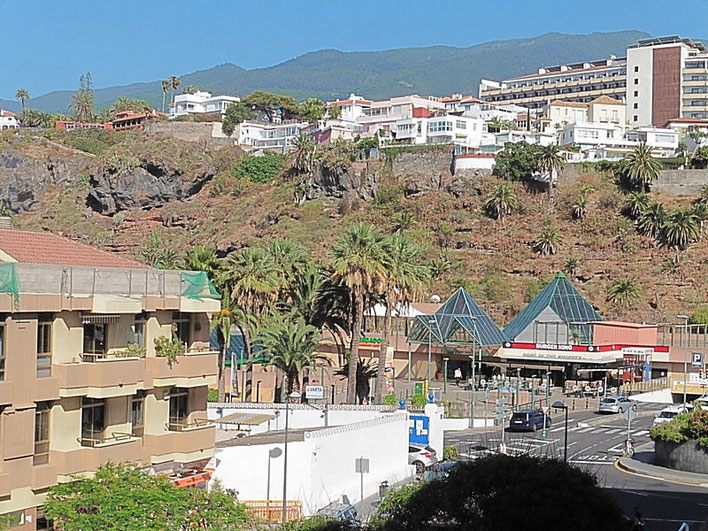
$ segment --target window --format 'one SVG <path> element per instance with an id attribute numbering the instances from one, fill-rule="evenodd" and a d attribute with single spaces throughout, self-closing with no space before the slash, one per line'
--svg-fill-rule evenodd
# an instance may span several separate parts
<path id="1" fill-rule="evenodd" d="M 636 115 L 633 116 L 633 121 L 636 122 L 638 121 L 638 116 Z"/>
<path id="2" fill-rule="evenodd" d="M 84 343 L 83 352 L 89 354 L 105 354 L 106 350 L 106 329 L 107 325 L 103 323 L 97 324 L 83 324 L 84 334 Z"/>
<path id="3" fill-rule="evenodd" d="M 638 97 L 639 92 L 635 90 L 633 93 L 634 98 L 635 97 Z"/>
<path id="4" fill-rule="evenodd" d="M 5 381 L 5 374 L 6 354 L 4 348 L 4 334 L 5 330 L 4 319 L 1 325 L 0 323 L 0 381 Z"/>
<path id="5" fill-rule="evenodd" d="M 170 393 L 169 408 L 169 417 L 168 426 L 171 431 L 179 431 L 185 427 L 188 415 L 188 390 L 183 388 L 173 388 Z"/>
<path id="6" fill-rule="evenodd" d="M 601 109 L 601 121 L 607 121 L 608 119 L 608 114 L 607 109 Z"/>
<path id="7" fill-rule="evenodd" d="M 615 122 L 619 121 L 619 115 L 618 110 L 612 110 L 612 121 Z"/>
<path id="8" fill-rule="evenodd" d="M 639 80 L 640 79 L 636 78 L 634 80 L 634 85 L 638 85 L 639 84 Z"/>
<path id="9" fill-rule="evenodd" d="M 692 100 L 691 103 L 692 106 L 701 106 L 707 104 L 700 100 Z"/>
<path id="10" fill-rule="evenodd" d="M 459 129 L 466 129 L 466 122 L 461 120 L 456 120 L 455 125 L 456 128 Z"/>
<path id="11" fill-rule="evenodd" d="M 95 446 L 103 441 L 103 436 L 105 416 L 105 400 L 89 398 L 82 398 L 82 414 L 81 437 L 81 442 L 82 446 Z"/>
<path id="12" fill-rule="evenodd" d="M 633 103 L 633 109 L 638 109 L 638 103 L 634 102 L 636 103 Z"/>
<path id="13" fill-rule="evenodd" d="M 35 421 L 34 446 L 33 465 L 47 464 L 49 460 L 49 426 L 51 406 L 51 402 L 41 402 L 36 404 Z"/>
<path id="14" fill-rule="evenodd" d="M 173 312 L 173 329 L 176 337 L 188 345 L 190 344 L 190 332 L 191 318 L 190 314 L 178 312 Z"/>
<path id="15" fill-rule="evenodd" d="M 144 432 L 145 391 L 140 390 L 131 399 L 131 415 L 132 437 L 142 437 Z"/>
<path id="16" fill-rule="evenodd" d="M 36 362 L 36 378 L 51 377 L 51 361 L 52 357 L 51 350 L 52 317 L 50 313 L 49 315 L 40 315 L 38 319 Z"/>
<path id="17" fill-rule="evenodd" d="M 145 321 L 141 314 L 141 316 L 136 316 L 135 321 L 133 327 L 133 342 L 137 344 L 140 348 L 145 348 Z"/>
<path id="18" fill-rule="evenodd" d="M 634 71 L 635 73 L 639 72 L 639 66 L 634 66 Z"/>
<path id="19" fill-rule="evenodd" d="M 657 142 L 666 143 L 672 143 L 674 139 L 674 135 L 661 134 L 657 134 L 656 133 L 655 138 Z"/>

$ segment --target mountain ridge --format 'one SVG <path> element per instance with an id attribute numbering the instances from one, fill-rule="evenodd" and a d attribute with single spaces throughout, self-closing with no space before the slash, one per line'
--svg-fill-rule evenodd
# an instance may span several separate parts
<path id="1" fill-rule="evenodd" d="M 554 32 L 533 37 L 491 41 L 467 47 L 455 47 L 442 45 L 374 51 L 343 51 L 329 48 L 305 53 L 272 66 L 246 69 L 232 63 L 224 63 L 182 75 L 182 87 L 192 84 L 215 93 L 247 94 L 257 89 L 291 95 L 300 100 L 310 96 L 326 100 L 347 97 L 352 91 L 368 98 L 379 99 L 413 93 L 442 96 L 455 92 L 477 94 L 480 78 L 502 79 L 531 72 L 542 66 L 600 59 L 613 55 L 624 56 L 626 47 L 639 39 L 650 37 L 648 33 L 637 30 L 573 35 Z M 159 109 L 162 99 L 160 84 L 159 80 L 94 89 L 96 108 L 103 108 L 120 96 L 144 99 Z M 58 90 L 30 99 L 26 106 L 50 112 L 67 112 L 73 91 Z M 16 112 L 20 110 L 20 102 L 0 99 L 0 107 Z"/>

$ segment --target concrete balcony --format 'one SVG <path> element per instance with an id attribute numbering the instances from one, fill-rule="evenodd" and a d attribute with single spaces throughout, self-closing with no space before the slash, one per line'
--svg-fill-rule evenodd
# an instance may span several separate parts
<path id="1" fill-rule="evenodd" d="M 62 398 L 81 396 L 96 398 L 108 398 L 134 394 L 142 385 L 144 378 L 144 360 L 136 357 L 114 357 L 98 358 L 93 355 L 86 355 L 82 359 L 91 360 L 75 363 L 52 365 L 53 373 L 59 381 L 59 393 Z"/>
<path id="2" fill-rule="evenodd" d="M 180 431 L 173 431 L 160 435 L 144 435 L 144 451 L 147 456 L 151 456 L 152 464 L 172 461 L 185 463 L 213 456 L 215 443 L 215 425 L 203 424 L 198 426 L 186 427 Z"/>
<path id="3" fill-rule="evenodd" d="M 68 451 L 50 451 L 50 463 L 56 467 L 58 482 L 70 481 L 70 475 L 96 471 L 95 470 L 101 465 L 110 461 L 115 463 L 139 461 L 143 459 L 143 448 L 141 438 L 127 437 L 124 438 L 106 439 L 89 447 L 88 446 Z"/>
<path id="4" fill-rule="evenodd" d="M 218 351 L 203 351 L 201 352 L 190 352 L 177 358 L 174 362 L 170 363 L 167 358 L 159 357 L 150 357 L 145 359 L 147 375 L 152 379 L 151 387 L 161 387 L 174 386 L 187 388 L 216 384 Z"/>
<path id="5" fill-rule="evenodd" d="M 43 464 L 45 465 L 33 466 L 32 469 L 31 486 L 33 490 L 40 490 L 45 489 L 54 485 L 57 483 L 57 467 L 53 464 Z"/>

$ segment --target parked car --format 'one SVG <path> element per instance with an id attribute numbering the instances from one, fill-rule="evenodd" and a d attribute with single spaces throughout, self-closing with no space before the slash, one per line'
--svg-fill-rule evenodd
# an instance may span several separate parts
<path id="1" fill-rule="evenodd" d="M 539 409 L 533 409 L 531 410 L 525 410 L 514 413 L 511 418 L 509 424 L 509 430 L 512 431 L 520 430 L 525 431 L 535 431 L 544 428 L 544 413 Z M 550 415 L 545 415 L 545 427 L 547 428 L 551 426 L 552 420 Z"/>
<path id="2" fill-rule="evenodd" d="M 324 516 L 341 521 L 358 522 L 358 515 L 354 506 L 348 503 L 335 501 L 320 509 L 316 513 L 316 515 Z"/>
<path id="3" fill-rule="evenodd" d="M 632 406 L 632 402 L 625 396 L 612 396 L 603 398 L 600 402 L 598 411 L 601 413 L 623 413 Z"/>
<path id="4" fill-rule="evenodd" d="M 708 395 L 704 395 L 693 401 L 695 402 L 692 403 L 698 408 L 705 411 L 708 411 Z"/>
<path id="5" fill-rule="evenodd" d="M 432 447 L 414 444 L 409 444 L 409 450 L 408 463 L 415 465 L 417 474 L 422 474 L 426 468 L 438 462 L 436 452 Z"/>
<path id="6" fill-rule="evenodd" d="M 686 413 L 691 412 L 695 407 L 691 404 L 679 404 L 670 406 L 662 410 L 655 418 L 653 422 L 652 426 L 658 426 L 666 423 L 671 421 L 678 415 L 682 413 Z"/>

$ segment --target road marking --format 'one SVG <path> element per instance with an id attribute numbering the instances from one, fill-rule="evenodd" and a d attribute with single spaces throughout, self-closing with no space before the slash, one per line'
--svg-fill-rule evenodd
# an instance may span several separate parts
<path id="1" fill-rule="evenodd" d="M 650 433 L 649 430 L 643 430 L 635 432 L 634 431 L 633 435 L 638 436 L 636 437 L 647 435 Z"/>
<path id="2" fill-rule="evenodd" d="M 618 433 L 622 431 L 623 431 L 622 428 L 617 429 L 615 428 L 616 429 L 611 429 L 605 432 L 608 435 Z"/>
<path id="3" fill-rule="evenodd" d="M 578 441 L 574 441 L 570 443 L 566 446 L 570 447 L 578 443 Z"/>
<path id="4" fill-rule="evenodd" d="M 578 430 L 578 433 L 583 434 L 581 433 L 586 433 L 590 431 L 592 431 L 596 428 L 590 427 L 586 427 Z"/>
<path id="5" fill-rule="evenodd" d="M 564 429 L 564 427 L 560 427 L 558 428 L 554 428 L 549 431 L 551 432 L 556 432 L 560 431 Z"/>
<path id="6" fill-rule="evenodd" d="M 643 492 L 636 491 L 632 490 L 624 489 L 619 489 L 620 491 L 636 495 L 646 497 L 650 496 L 650 494 Z"/>
<path id="7" fill-rule="evenodd" d="M 610 461 L 606 461 L 584 460 L 570 460 L 570 463 L 575 464 L 599 465 L 611 465 L 614 463 Z"/>

